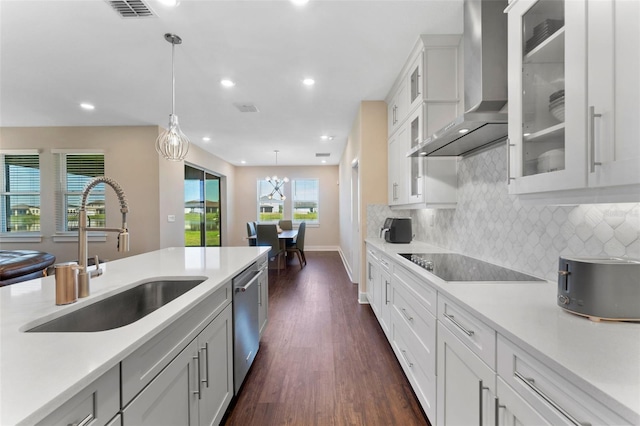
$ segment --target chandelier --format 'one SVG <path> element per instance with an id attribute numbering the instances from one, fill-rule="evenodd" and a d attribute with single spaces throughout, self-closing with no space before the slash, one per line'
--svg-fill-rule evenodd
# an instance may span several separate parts
<path id="1" fill-rule="evenodd" d="M 273 199 L 274 195 L 279 195 L 280 199 L 284 201 L 286 198 L 282 191 L 285 183 L 289 182 L 289 178 L 285 177 L 281 179 L 276 175 L 272 176 L 267 176 L 266 181 L 272 183 L 273 189 L 269 195 L 268 194 L 268 199 Z M 276 167 L 277 163 L 278 154 L 279 150 L 274 150 L 276 157 Z"/>
<path id="2" fill-rule="evenodd" d="M 175 114 L 175 88 L 174 65 L 174 58 L 175 44 L 182 44 L 182 39 L 174 34 L 168 33 L 164 35 L 166 41 L 172 44 L 172 111 L 170 115 L 169 126 L 167 130 L 160 134 L 156 141 L 156 149 L 159 154 L 166 159 L 172 161 L 181 161 L 186 157 L 189 147 L 189 140 L 180 129 L 178 122 L 178 118 Z"/>

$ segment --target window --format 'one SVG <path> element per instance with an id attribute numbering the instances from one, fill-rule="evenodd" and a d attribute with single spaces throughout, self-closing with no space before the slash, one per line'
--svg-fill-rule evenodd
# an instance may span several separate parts
<path id="1" fill-rule="evenodd" d="M 292 215 L 294 223 L 307 222 L 307 224 L 319 224 L 319 179 L 298 179 L 292 181 L 292 205 L 293 213 Z"/>
<path id="2" fill-rule="evenodd" d="M 221 246 L 221 223 L 220 177 L 191 166 L 185 165 L 184 197 L 185 229 L 185 246 L 207 247 L 216 246 Z"/>
<path id="3" fill-rule="evenodd" d="M 284 200 L 280 197 L 278 193 L 273 194 L 274 186 L 269 181 L 262 179 L 264 180 L 258 180 L 257 185 L 258 203 L 258 210 L 257 215 L 259 222 L 278 222 L 279 220 L 284 218 Z"/>
<path id="4" fill-rule="evenodd" d="M 58 162 L 59 187 L 57 201 L 57 228 L 59 232 L 78 231 L 78 215 L 81 205 L 81 197 L 83 189 L 93 178 L 104 175 L 104 153 L 58 153 Z M 86 201 L 87 223 L 88 227 L 105 227 L 106 222 L 105 189 L 105 183 L 100 183 L 94 187 Z"/>
<path id="5" fill-rule="evenodd" d="M 0 220 L 2 233 L 19 232 L 40 232 L 40 174 L 39 157 L 38 153 L 12 154 L 0 154 L 2 171 L 1 182 L 2 186 L 1 191 L 0 209 L 2 216 Z"/>

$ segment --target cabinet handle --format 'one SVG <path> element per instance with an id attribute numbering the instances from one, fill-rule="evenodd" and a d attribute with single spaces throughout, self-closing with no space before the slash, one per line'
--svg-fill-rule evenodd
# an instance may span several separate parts
<path id="1" fill-rule="evenodd" d="M 489 390 L 489 387 L 485 387 L 483 384 L 483 380 L 479 380 L 479 423 L 478 421 L 479 426 L 483 426 L 483 394 L 485 390 Z"/>
<path id="2" fill-rule="evenodd" d="M 197 370 L 196 368 L 197 375 L 196 379 L 197 383 L 197 391 L 193 391 L 193 394 L 197 394 L 200 401 L 201 397 L 202 397 L 201 392 L 200 367 L 201 363 L 200 360 L 200 356 L 201 352 L 199 350 L 197 356 L 193 356 L 192 358 L 197 361 Z"/>
<path id="3" fill-rule="evenodd" d="M 69 426 L 86 426 L 95 419 L 93 415 L 93 413 L 89 413 L 84 419 L 79 422 L 75 423 L 70 423 Z"/>
<path id="4" fill-rule="evenodd" d="M 515 178 L 511 176 L 511 167 L 510 152 L 511 146 L 515 146 L 516 145 L 510 143 L 510 139 L 508 137 L 507 139 L 507 145 L 506 143 L 507 149 L 507 185 L 509 185 L 511 180 L 515 180 Z"/>
<path id="5" fill-rule="evenodd" d="M 388 293 L 388 287 L 390 283 L 386 280 L 385 281 L 385 304 L 389 304 Z"/>
<path id="6" fill-rule="evenodd" d="M 208 353 L 208 342 L 205 342 L 205 345 L 200 350 L 204 352 L 205 366 L 206 375 L 205 373 L 205 379 L 201 380 L 201 382 L 205 384 L 208 389 L 209 385 L 209 365 L 208 360 L 209 362 Z"/>
<path id="7" fill-rule="evenodd" d="M 595 113 L 595 109 L 594 105 L 589 107 L 590 135 L 590 141 L 589 139 L 590 147 L 590 172 L 594 173 L 596 165 L 600 165 L 603 163 L 595 161 L 595 118 L 600 118 L 603 114 Z"/>
<path id="8" fill-rule="evenodd" d="M 473 330 L 469 330 L 467 329 L 454 319 L 454 316 L 450 314 L 444 313 L 444 316 L 448 319 L 468 336 L 470 336 L 474 335 L 474 331 Z"/>
<path id="9" fill-rule="evenodd" d="M 581 422 L 574 417 L 565 410 L 548 396 L 534 384 L 535 380 L 531 378 L 524 377 L 522 374 L 517 371 L 514 372 L 515 377 L 522 381 L 523 383 L 560 413 L 576 426 L 591 426 L 591 424 L 587 422 Z"/>
<path id="10" fill-rule="evenodd" d="M 258 281 L 258 305 L 261 306 L 262 306 L 262 285 L 260 281 Z"/>
<path id="11" fill-rule="evenodd" d="M 502 409 L 506 408 L 506 406 L 499 403 L 499 398 L 497 397 L 496 396 L 494 400 L 495 408 L 495 426 L 500 426 L 499 413 L 500 409 L 502 408 Z"/>
<path id="12" fill-rule="evenodd" d="M 401 308 L 401 310 L 406 319 L 411 322 L 413 321 L 413 317 L 407 314 L 407 312 L 405 308 Z"/>
<path id="13" fill-rule="evenodd" d="M 411 369 L 413 367 L 413 363 L 409 361 L 408 357 L 406 356 L 406 352 L 405 350 L 401 350 L 401 353 L 403 357 Z"/>

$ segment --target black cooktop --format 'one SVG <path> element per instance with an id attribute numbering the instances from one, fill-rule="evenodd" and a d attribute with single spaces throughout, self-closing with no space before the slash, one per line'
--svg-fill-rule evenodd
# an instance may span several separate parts
<path id="1" fill-rule="evenodd" d="M 543 280 L 518 272 L 459 254 L 449 253 L 400 253 L 401 256 L 426 269 L 435 275 L 446 281 L 543 281 Z"/>

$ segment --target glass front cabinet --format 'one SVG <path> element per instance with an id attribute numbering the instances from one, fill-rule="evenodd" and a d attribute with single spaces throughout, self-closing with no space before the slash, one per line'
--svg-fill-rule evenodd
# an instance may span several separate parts
<path id="1" fill-rule="evenodd" d="M 509 192 L 513 194 L 529 194 L 633 184 L 640 183 L 639 103 L 640 95 L 638 58 L 640 54 L 640 2 L 620 0 L 514 0 L 508 6 L 509 86 L 509 141 L 507 145 Z M 629 78 L 629 72 L 634 73 L 635 78 Z"/>

